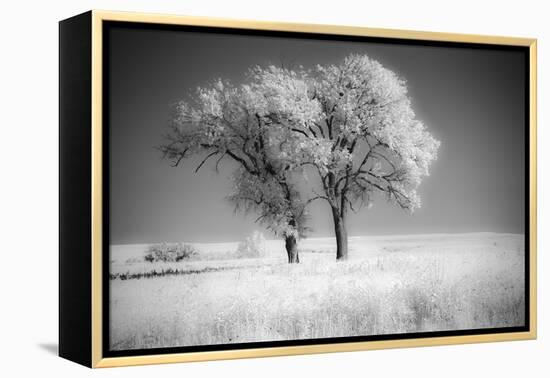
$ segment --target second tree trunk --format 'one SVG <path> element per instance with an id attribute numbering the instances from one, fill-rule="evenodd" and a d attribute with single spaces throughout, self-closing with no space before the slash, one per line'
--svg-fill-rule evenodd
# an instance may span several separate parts
<path id="1" fill-rule="evenodd" d="M 299 263 L 299 259 L 297 243 L 296 237 L 294 235 L 290 235 L 285 237 L 285 246 L 287 251 L 288 257 L 288 263 Z"/>
<path id="2" fill-rule="evenodd" d="M 337 246 L 336 257 L 337 260 L 346 260 L 348 256 L 348 245 L 347 232 L 345 224 L 345 219 L 339 208 L 333 207 L 332 209 L 334 225 L 336 241 Z"/>

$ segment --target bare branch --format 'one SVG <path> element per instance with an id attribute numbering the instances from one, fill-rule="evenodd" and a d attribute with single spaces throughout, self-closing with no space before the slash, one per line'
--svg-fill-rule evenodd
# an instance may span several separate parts
<path id="1" fill-rule="evenodd" d="M 257 219 L 256 218 L 254 222 L 257 223 L 262 219 L 266 217 L 268 214 L 264 214 L 260 215 Z"/>
<path id="2" fill-rule="evenodd" d="M 197 173 L 209 158 L 219 153 L 219 150 L 216 150 L 205 157 L 202 161 L 197 167 L 195 170 L 195 173 Z"/>
<path id="3" fill-rule="evenodd" d="M 255 172 L 255 170 L 249 166 L 249 164 L 242 158 L 236 155 L 236 154 L 229 150 L 227 150 L 226 153 L 228 155 L 241 164 L 249 173 L 254 174 Z"/>
<path id="4" fill-rule="evenodd" d="M 218 170 L 219 164 L 223 158 L 224 158 L 227 153 L 228 152 L 224 152 L 217 160 L 215 164 L 215 169 L 218 174 L 219 172 L 219 168 Z"/>
<path id="5" fill-rule="evenodd" d="M 320 123 L 315 122 L 314 124 L 316 125 L 322 137 L 325 138 L 325 134 L 323 128 Z"/>
<path id="6" fill-rule="evenodd" d="M 292 131 L 297 132 L 305 136 L 305 137 L 309 138 L 309 136 L 305 131 L 295 128 L 291 128 Z"/>
<path id="7" fill-rule="evenodd" d="M 308 128 L 312 134 L 314 138 L 317 138 L 317 135 L 311 126 L 308 127 Z"/>
<path id="8" fill-rule="evenodd" d="M 173 167 L 177 167 L 182 160 L 185 156 L 185 155 L 188 150 L 188 148 L 187 147 L 184 151 L 179 154 L 179 156 L 175 162 L 172 166 Z"/>
<path id="9" fill-rule="evenodd" d="M 316 195 L 316 196 L 309 199 L 303 204 L 302 209 L 299 214 L 299 217 L 301 217 L 304 213 L 307 206 L 313 202 L 320 199 L 323 199 L 329 202 L 330 204 L 330 201 L 328 197 L 321 195 Z"/>
<path id="10" fill-rule="evenodd" d="M 357 213 L 358 210 L 355 209 L 353 205 L 353 203 L 345 194 L 343 198 L 345 199 L 345 200 L 349 205 L 351 210 L 355 213 Z"/>

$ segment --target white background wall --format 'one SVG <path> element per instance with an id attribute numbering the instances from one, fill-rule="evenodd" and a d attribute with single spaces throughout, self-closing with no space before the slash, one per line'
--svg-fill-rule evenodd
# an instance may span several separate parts
<path id="1" fill-rule="evenodd" d="M 357 376 L 414 377 L 489 377 L 548 376 L 550 349 L 547 303 L 550 270 L 546 253 L 549 246 L 550 206 L 546 192 L 550 189 L 548 172 L 545 167 L 549 160 L 548 108 L 550 93 L 548 70 L 550 60 L 548 14 L 543 1 L 493 1 L 463 0 L 450 2 L 422 1 L 283 0 L 273 1 L 221 0 L 129 1 L 76 1 L 66 2 L 12 1 L 2 3 L 0 58 L 0 181 L 0 236 L 0 375 L 7 377 L 40 375 L 77 377 L 92 375 L 106 377 L 121 376 L 144 377 L 152 375 L 171 377 L 249 376 L 274 377 L 312 376 L 343 377 Z M 58 154 L 57 98 L 58 30 L 57 21 L 93 8 L 311 23 L 320 23 L 467 33 L 535 37 L 539 39 L 539 135 L 539 249 L 539 340 L 535 341 L 392 350 L 292 357 L 112 369 L 93 372 L 55 356 L 57 340 Z"/>

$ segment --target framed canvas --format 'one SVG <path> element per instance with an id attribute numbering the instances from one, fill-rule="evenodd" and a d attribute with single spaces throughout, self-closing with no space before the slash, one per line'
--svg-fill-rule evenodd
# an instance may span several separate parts
<path id="1" fill-rule="evenodd" d="M 536 40 L 530 39 L 322 25 L 261 22 L 179 16 L 91 11 L 60 22 L 60 186 L 59 355 L 88 367 L 100 367 L 497 341 L 523 340 L 536 338 Z"/>

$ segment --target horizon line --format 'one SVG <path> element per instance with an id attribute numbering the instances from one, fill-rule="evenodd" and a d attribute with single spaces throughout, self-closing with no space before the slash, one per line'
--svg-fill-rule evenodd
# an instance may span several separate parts
<path id="1" fill-rule="evenodd" d="M 525 235 L 525 232 L 509 232 L 487 231 L 471 231 L 469 232 L 455 232 L 423 233 L 401 234 L 376 234 L 368 235 L 348 235 L 348 239 L 353 238 L 366 238 L 389 237 L 411 237 L 430 236 L 437 235 L 441 236 L 446 235 L 464 235 L 487 234 L 512 235 Z M 123 243 L 109 244 L 110 247 L 115 246 L 145 245 L 149 245 L 165 243 L 170 244 L 182 243 L 187 244 L 216 244 L 239 243 L 245 240 L 220 241 L 210 242 L 193 242 L 183 241 L 163 241 L 151 242 L 129 243 Z M 320 236 L 300 238 L 299 241 L 321 239 L 335 239 L 334 234 L 329 236 Z M 266 238 L 265 241 L 279 241 L 283 239 L 282 237 L 280 238 Z"/>

